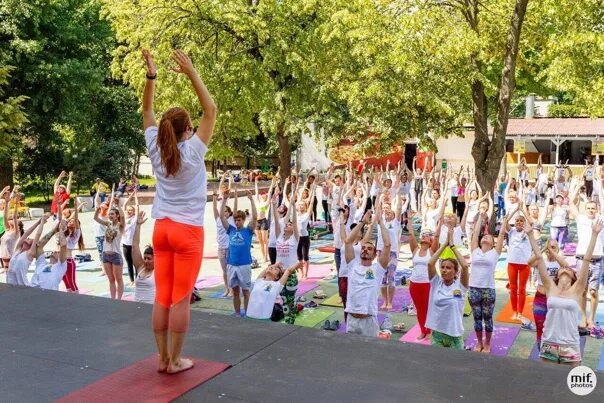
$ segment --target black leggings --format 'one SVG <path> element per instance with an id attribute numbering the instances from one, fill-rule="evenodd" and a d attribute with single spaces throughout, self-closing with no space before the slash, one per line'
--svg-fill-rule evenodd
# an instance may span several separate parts
<path id="1" fill-rule="evenodd" d="M 310 238 L 309 236 L 300 236 L 298 244 L 297 253 L 298 260 L 301 261 L 308 262 L 309 260 Z"/>
<path id="2" fill-rule="evenodd" d="M 132 256 L 132 246 L 130 245 L 122 245 L 123 249 L 123 253 L 128 267 L 128 271 L 129 277 L 131 282 L 134 282 L 135 276 L 135 275 Z"/>
<path id="3" fill-rule="evenodd" d="M 271 265 L 276 263 L 277 253 L 276 247 L 268 247 L 268 252 Z"/>
<path id="4" fill-rule="evenodd" d="M 322 207 L 324 212 L 325 218 L 325 222 L 328 223 L 332 220 L 331 219 L 329 212 L 329 208 L 327 200 L 323 199 L 322 202 Z"/>

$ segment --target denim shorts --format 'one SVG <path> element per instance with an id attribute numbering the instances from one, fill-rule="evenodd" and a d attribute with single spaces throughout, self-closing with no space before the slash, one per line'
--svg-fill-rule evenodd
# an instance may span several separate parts
<path id="1" fill-rule="evenodd" d="M 103 252 L 102 258 L 103 262 L 104 263 L 110 263 L 117 266 L 122 266 L 123 264 L 123 260 L 121 254 L 117 253 Z"/>

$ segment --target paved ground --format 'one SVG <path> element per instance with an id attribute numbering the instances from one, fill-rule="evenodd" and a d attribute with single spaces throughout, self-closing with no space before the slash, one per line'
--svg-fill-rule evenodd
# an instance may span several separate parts
<path id="1" fill-rule="evenodd" d="M 207 203 L 205 218 L 205 237 L 204 260 L 197 285 L 203 288 L 201 293 L 203 300 L 194 304 L 192 309 L 227 315 L 232 314 L 232 303 L 230 299 L 218 298 L 223 290 L 220 267 L 216 255 L 216 229 L 212 212 L 212 204 Z M 82 293 L 90 295 L 108 297 L 108 287 L 106 278 L 99 276 L 101 272 L 96 251 L 92 226 L 93 213 L 82 213 L 81 219 L 87 252 L 92 254 L 95 261 L 78 266 L 77 281 Z M 337 284 L 329 276 L 333 263 L 333 254 L 320 252 L 317 248 L 323 246 L 332 246 L 331 236 L 325 236 L 320 239 L 312 242 L 310 280 L 304 287 L 315 287 L 304 295 L 310 301 L 315 290 L 322 289 L 329 297 L 337 293 Z M 527 359 L 535 342 L 535 333 L 521 330 L 517 332 L 518 324 L 496 322 L 496 325 L 503 325 L 500 331 L 509 333 L 508 337 L 513 341 L 509 349 L 502 351 L 500 355 Z M 318 308 L 304 312 L 298 323 L 310 327 L 320 327 L 325 319 L 343 321 L 343 309 L 338 307 L 320 305 Z M 587 337 L 584 355 L 584 364 L 596 369 L 601 366 L 600 362 L 604 341 Z M 497 279 L 497 299 L 495 317 L 499 314 L 508 300 L 506 288 L 505 254 L 498 264 Z M 392 313 L 393 323 L 404 322 L 407 329 L 412 329 L 416 322 L 416 317 L 398 311 Z M 143 227 L 142 236 L 142 246 L 151 242 L 153 223 L 150 219 Z M 408 246 L 404 246 L 399 263 L 399 270 L 408 269 L 411 263 Z M 464 319 L 465 338 L 469 338 L 473 332 L 473 321 L 470 315 Z M 133 300 L 133 289 L 127 288 L 123 299 Z M 242 209 L 250 207 L 246 198 L 241 198 L 240 205 Z M 600 303 L 599 315 L 604 324 L 604 303 Z M 256 243 L 252 254 L 261 261 L 260 254 Z M 396 343 L 401 336 L 395 334 L 391 342 Z M 406 294 L 407 288 L 399 285 L 402 294 Z M 152 206 L 143 206 L 142 210 L 149 212 Z M 126 274 L 124 279 L 126 284 L 129 282 Z M 260 271 L 254 270 L 255 276 Z M 322 300 L 315 299 L 319 304 Z M 25 222 L 26 228 L 30 222 Z M 1 281 L 6 280 L 3 275 Z M 337 303 L 337 297 L 333 298 Z M 571 232 L 571 237 L 575 235 Z"/>

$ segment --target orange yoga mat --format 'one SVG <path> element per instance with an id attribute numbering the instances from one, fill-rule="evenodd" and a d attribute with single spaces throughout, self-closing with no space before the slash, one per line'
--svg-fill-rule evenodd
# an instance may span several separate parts
<path id="1" fill-rule="evenodd" d="M 317 249 L 321 252 L 331 253 L 335 253 L 335 247 L 320 247 Z"/>
<path id="2" fill-rule="evenodd" d="M 500 311 L 495 320 L 499 322 L 505 322 L 509 323 L 520 324 L 520 322 L 516 320 L 512 320 L 512 316 L 513 312 L 511 304 L 508 297 L 506 299 L 506 303 L 502 310 Z M 533 308 L 533 296 L 528 296 L 527 295 L 523 312 L 523 316 L 529 319 L 534 323 Z"/>
<path id="3" fill-rule="evenodd" d="M 65 403 L 86 402 L 167 402 L 177 398 L 199 385 L 211 379 L 231 366 L 227 364 L 197 359 L 193 359 L 195 366 L 191 369 L 178 374 L 171 375 L 157 372 L 158 355 L 153 355 L 143 360 L 135 363 L 129 367 L 119 370 L 81 389 L 75 391 L 56 401 Z"/>

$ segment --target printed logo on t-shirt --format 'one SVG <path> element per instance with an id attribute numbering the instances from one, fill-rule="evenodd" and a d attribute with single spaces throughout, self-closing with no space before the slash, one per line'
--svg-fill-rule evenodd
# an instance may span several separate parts
<path id="1" fill-rule="evenodd" d="M 374 273 L 372 269 L 368 269 L 365 274 L 365 279 L 370 280 L 374 280 L 375 278 L 375 277 Z"/>
<path id="2" fill-rule="evenodd" d="M 270 292 L 273 287 L 273 285 L 269 283 L 269 284 L 266 285 L 264 289 L 265 292 Z"/>
<path id="3" fill-rule="evenodd" d="M 455 289 L 453 292 L 453 297 L 456 298 L 462 298 L 462 293 L 460 289 Z"/>
<path id="4" fill-rule="evenodd" d="M 51 272 L 51 265 L 46 265 L 43 271 L 43 272 L 47 273 Z"/>
<path id="5" fill-rule="evenodd" d="M 234 231 L 231 236 L 229 240 L 232 246 L 241 246 L 245 245 L 245 241 L 243 237 L 239 231 Z"/>

